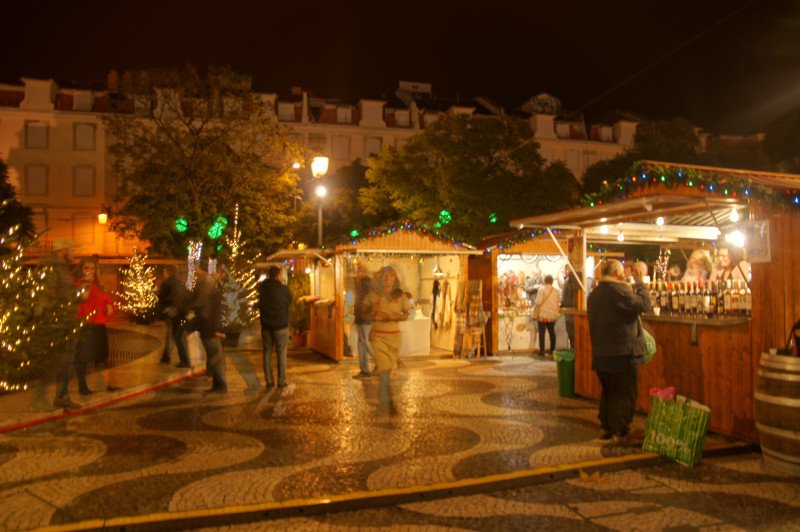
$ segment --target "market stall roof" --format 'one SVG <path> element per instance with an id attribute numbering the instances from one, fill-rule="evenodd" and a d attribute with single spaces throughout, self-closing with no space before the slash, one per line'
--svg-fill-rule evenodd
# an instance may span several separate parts
<path id="1" fill-rule="evenodd" d="M 364 237 L 355 237 L 345 244 L 340 244 L 335 247 L 337 253 L 370 254 L 396 254 L 400 253 L 423 254 L 456 255 L 479 255 L 484 252 L 468 244 L 450 239 L 437 231 L 415 225 L 409 222 L 404 222 L 363 232 Z"/>
<path id="2" fill-rule="evenodd" d="M 265 259 L 266 262 L 275 261 L 287 260 L 299 258 L 312 259 L 319 259 L 328 262 L 330 260 L 324 257 L 325 254 L 331 255 L 333 251 L 328 249 L 308 248 L 304 249 L 282 249 L 272 254 Z"/>
<path id="3" fill-rule="evenodd" d="M 509 225 L 519 228 L 546 227 L 565 230 L 582 228 L 591 240 L 599 242 L 614 242 L 620 232 L 624 233 L 625 242 L 678 242 L 682 240 L 716 240 L 720 234 L 718 227 L 727 224 L 732 207 L 741 208 L 743 217 L 746 211 L 748 199 L 742 196 L 734 197 L 704 193 L 689 193 L 675 189 L 662 188 L 649 192 L 646 188 L 633 197 L 616 200 L 612 199 L 592 206 L 538 215 L 512 220 Z M 674 171 L 692 172 L 696 175 L 732 180 L 736 179 L 771 188 L 790 189 L 800 188 L 800 175 L 795 175 L 649 161 L 641 161 L 646 165 Z M 661 217 L 662 226 L 655 223 Z"/>

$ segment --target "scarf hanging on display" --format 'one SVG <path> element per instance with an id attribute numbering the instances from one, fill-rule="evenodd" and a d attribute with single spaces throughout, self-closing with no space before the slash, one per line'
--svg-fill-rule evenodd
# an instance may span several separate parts
<path id="1" fill-rule="evenodd" d="M 450 330 L 452 319 L 452 315 L 451 308 L 452 310 L 449 281 L 445 280 L 442 285 L 439 309 L 437 320 L 445 330 Z"/>

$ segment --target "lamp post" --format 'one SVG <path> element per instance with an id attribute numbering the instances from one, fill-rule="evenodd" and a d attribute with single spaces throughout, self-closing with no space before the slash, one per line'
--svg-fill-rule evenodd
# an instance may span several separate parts
<path id="1" fill-rule="evenodd" d="M 322 248 L 323 238 L 323 224 L 322 203 L 322 199 L 327 193 L 327 189 L 322 183 L 322 177 L 327 173 L 329 160 L 327 157 L 320 156 L 318 157 L 314 157 L 311 164 L 312 174 L 319 182 L 315 189 L 316 194 L 318 198 L 318 248 Z"/>

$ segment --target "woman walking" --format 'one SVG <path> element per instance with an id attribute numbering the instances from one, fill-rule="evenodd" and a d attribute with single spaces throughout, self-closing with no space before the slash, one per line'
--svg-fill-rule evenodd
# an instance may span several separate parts
<path id="1" fill-rule="evenodd" d="M 92 259 L 82 259 L 80 263 L 80 276 L 78 283 L 81 288 L 81 301 L 78 308 L 78 317 L 87 319 L 80 333 L 75 360 L 75 365 L 80 395 L 87 396 L 93 393 L 89 388 L 86 381 L 87 365 L 91 363 L 103 362 L 107 360 L 109 353 L 107 323 L 109 317 L 113 312 L 113 299 L 102 289 L 97 272 L 97 263 Z"/>

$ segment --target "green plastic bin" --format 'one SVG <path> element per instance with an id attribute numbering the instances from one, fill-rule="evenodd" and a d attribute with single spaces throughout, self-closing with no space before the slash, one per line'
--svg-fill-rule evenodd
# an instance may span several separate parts
<path id="1" fill-rule="evenodd" d="M 574 388 L 574 351 L 570 349 L 568 350 L 559 350 L 554 352 L 553 357 L 557 367 L 558 383 L 559 395 L 562 397 L 575 397 Z"/>

